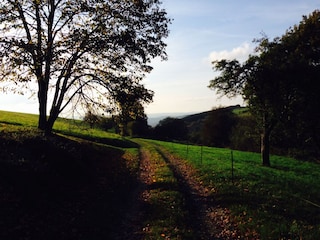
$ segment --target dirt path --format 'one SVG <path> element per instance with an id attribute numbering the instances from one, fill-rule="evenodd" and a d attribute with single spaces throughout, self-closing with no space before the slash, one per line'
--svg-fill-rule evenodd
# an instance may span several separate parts
<path id="1" fill-rule="evenodd" d="M 196 170 L 185 161 L 175 157 L 163 148 L 157 148 L 157 149 L 168 163 L 175 175 L 178 179 L 189 203 L 190 212 L 199 224 L 199 239 L 237 239 L 238 236 L 236 226 L 231 222 L 229 210 L 216 205 L 214 199 L 209 195 L 215 189 L 209 189 L 203 185 L 201 181 L 196 177 L 197 175 Z"/>
<path id="2" fill-rule="evenodd" d="M 207 189 L 196 177 L 196 170 L 189 165 L 185 161 L 176 158 L 164 149 L 159 147 L 153 146 L 154 150 L 161 156 L 165 163 L 171 170 L 177 182 L 178 190 L 184 198 L 184 205 L 187 210 L 188 226 L 191 230 L 192 234 L 187 239 L 237 239 L 237 233 L 236 229 L 231 223 L 228 210 L 215 205 L 214 200 L 210 197 L 210 193 L 215 189 Z M 133 196 L 132 207 L 127 216 L 124 222 L 124 231 L 118 239 L 155 239 L 149 237 L 147 232 L 151 231 L 146 221 L 148 217 L 148 210 L 147 205 L 150 200 L 151 192 L 150 187 L 154 182 L 155 176 L 157 173 L 157 165 L 152 163 L 151 155 L 149 150 L 142 148 L 140 155 L 140 172 L 139 176 L 140 184 Z M 156 239 L 185 239 L 179 236 L 172 238 L 164 235 Z"/>
<path id="3" fill-rule="evenodd" d="M 147 201 L 148 195 L 148 185 L 151 185 L 155 169 L 151 167 L 150 160 L 149 152 L 142 150 L 144 151 L 140 151 L 140 156 L 139 177 L 139 184 L 131 197 L 132 201 L 131 207 L 128 212 L 126 217 L 124 220 L 122 229 L 124 230 L 115 238 L 120 240 L 125 239 L 137 240 L 144 239 L 144 232 L 146 231 L 146 227 L 143 226 L 142 222 L 145 217 L 144 203 Z"/>

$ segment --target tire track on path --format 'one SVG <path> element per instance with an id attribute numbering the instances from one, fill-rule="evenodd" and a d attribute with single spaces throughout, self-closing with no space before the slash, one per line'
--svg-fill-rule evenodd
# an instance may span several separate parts
<path id="1" fill-rule="evenodd" d="M 239 239 L 239 235 L 235 224 L 230 221 L 230 211 L 215 204 L 214 200 L 209 194 L 215 189 L 209 189 L 203 185 L 201 181 L 196 177 L 197 175 L 196 170 L 185 161 L 174 156 L 165 149 L 157 145 L 156 149 L 166 161 L 175 175 L 179 182 L 182 190 L 187 200 L 187 205 L 192 217 L 197 223 L 195 226 L 198 237 L 197 239 Z"/>
<path id="2" fill-rule="evenodd" d="M 150 156 L 149 152 L 144 150 L 140 149 L 140 155 L 138 179 L 138 185 L 131 197 L 132 200 L 131 207 L 126 215 L 122 225 L 123 232 L 119 233 L 119 235 L 115 238 L 118 240 L 126 239 L 137 240 L 144 239 L 145 232 L 148 231 L 148 228 L 143 226 L 142 222 L 144 221 L 146 212 L 145 214 L 144 206 L 149 194 L 148 193 L 148 187 L 152 182 L 153 177 L 155 174 L 155 169 L 152 168 L 150 162 Z"/>
<path id="3" fill-rule="evenodd" d="M 139 185 L 132 197 L 132 206 L 123 222 L 123 227 L 124 231 L 120 233 L 118 239 L 195 239 L 200 239 L 195 237 L 194 226 L 195 221 L 191 221 L 188 209 L 186 207 L 185 195 L 181 191 L 180 186 L 172 171 L 163 157 L 156 149 L 154 145 L 141 140 L 137 140 L 141 146 L 140 151 L 140 160 Z"/>
<path id="4" fill-rule="evenodd" d="M 171 154 L 165 149 L 155 144 L 141 140 L 137 141 L 141 146 L 140 151 L 139 184 L 131 197 L 132 201 L 131 206 L 123 222 L 123 231 L 116 239 L 129 239 L 133 240 L 144 239 L 195 239 L 199 240 L 218 239 L 238 239 L 236 228 L 229 220 L 230 212 L 226 209 L 215 205 L 208 189 L 197 178 L 197 171 L 192 167 L 187 162 L 177 158 Z M 158 170 L 165 167 L 167 171 L 165 175 Z M 168 183 L 165 180 L 167 174 L 172 175 Z M 167 224 L 172 222 L 172 227 Z"/>

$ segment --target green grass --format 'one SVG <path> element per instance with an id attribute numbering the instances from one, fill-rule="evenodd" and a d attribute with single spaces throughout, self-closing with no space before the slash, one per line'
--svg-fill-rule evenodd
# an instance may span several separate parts
<path id="1" fill-rule="evenodd" d="M 38 116 L 34 114 L 19 113 L 15 112 L 1 111 L 0 109 L 0 124 L 7 124 L 20 126 L 29 127 L 36 127 L 37 125 Z"/>
<path id="2" fill-rule="evenodd" d="M 244 116 L 249 116 L 250 114 L 250 112 L 248 108 L 240 107 L 242 108 L 237 108 L 232 111 L 234 114 Z"/>
<path id="3" fill-rule="evenodd" d="M 126 148 L 137 147 L 130 141 L 121 137 L 120 135 L 105 131 L 95 128 L 90 128 L 88 124 L 80 120 L 58 118 L 55 123 L 53 128 L 53 132 L 60 133 L 65 135 L 72 136 L 84 139 L 91 141 L 98 142 L 113 146 Z M 20 113 L 4 111 L 0 111 L 0 128 L 3 131 L 17 129 L 34 129 L 37 127 L 38 119 L 38 115 L 32 114 Z"/>
<path id="4" fill-rule="evenodd" d="M 174 143 L 155 141 L 146 141 L 134 143 L 115 134 L 91 128 L 78 120 L 58 119 L 54 126 L 54 131 L 62 135 L 73 142 L 72 147 L 77 142 L 81 143 L 87 140 L 91 143 L 87 147 L 96 159 L 108 159 L 100 169 L 107 172 L 110 183 L 119 183 L 112 191 L 126 198 L 123 192 L 117 192 L 117 186 L 125 186 L 138 174 L 139 162 L 139 143 L 151 151 L 154 164 L 158 164 L 155 180 L 151 194 L 151 203 L 149 207 L 151 214 L 145 222 L 146 226 L 152 226 L 152 234 L 149 239 L 160 239 L 170 234 L 171 240 L 180 236 L 187 238 L 191 234 L 183 221 L 186 213 L 183 207 L 183 196 L 177 191 L 177 183 L 171 171 L 152 145 L 154 144 L 163 146 L 175 155 L 187 160 L 199 170 L 199 175 L 204 184 L 216 190 L 212 195 L 215 203 L 230 209 L 234 220 L 244 235 L 249 232 L 256 232 L 264 239 L 317 239 L 320 233 L 320 165 L 279 156 L 271 156 L 271 168 L 261 166 L 260 154 L 237 151 L 232 151 L 234 162 L 233 177 L 231 166 L 231 150 L 196 146 L 190 146 Z M 38 144 L 44 144 L 38 138 L 39 133 L 36 131 L 38 115 L 0 111 L 0 132 L 2 137 L 6 137 L 6 142 L 0 143 L 10 147 L 7 154 L 11 159 L 10 150 L 20 152 L 24 143 L 28 143 L 28 139 L 33 139 Z M 17 161 L 16 165 L 18 174 L 20 168 L 28 163 L 28 159 L 22 156 L 23 152 L 13 156 Z M 42 154 L 26 153 L 32 161 L 43 158 Z M 101 215 L 96 221 L 102 220 L 108 223 L 113 220 L 108 219 Z M 116 213 L 116 204 L 109 207 L 104 212 L 111 210 Z M 93 221 L 102 229 L 107 226 Z M 72 152 L 77 157 L 81 148 Z M 114 199 L 109 203 L 120 204 Z M 6 153 L 2 147 L 1 156 Z M 69 211 L 78 211 L 78 208 L 73 208 Z M 28 216 L 22 216 L 23 219 L 28 220 Z M 33 148 L 37 148 L 37 145 L 29 145 Z M 97 205 L 105 206 L 102 202 Z M 171 228 L 177 224 L 178 228 Z M 25 173 L 23 168 L 20 173 Z M 82 156 L 82 161 L 86 156 Z M 119 157 L 119 161 L 114 160 Z M 103 171 L 98 173 L 103 175 Z M 173 208 L 177 212 L 172 212 Z"/>
<path id="5" fill-rule="evenodd" d="M 151 141 L 155 144 L 158 144 L 168 149 L 173 153 L 191 162 L 195 167 L 199 169 L 199 174 L 203 182 L 209 187 L 215 189 L 213 196 L 217 204 L 230 208 L 234 219 L 238 224 L 244 236 L 249 228 L 251 233 L 258 232 L 262 239 L 307 239 L 316 239 L 320 234 L 320 164 L 299 161 L 291 158 L 276 156 L 271 156 L 271 168 L 261 166 L 260 154 L 247 152 L 233 151 L 226 149 L 195 146 L 189 146 L 182 144 L 155 141 Z M 232 176 L 232 153 L 234 161 L 234 168 Z"/>

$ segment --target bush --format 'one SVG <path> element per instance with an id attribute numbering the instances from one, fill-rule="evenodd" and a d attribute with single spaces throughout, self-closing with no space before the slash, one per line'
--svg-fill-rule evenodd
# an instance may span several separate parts
<path id="1" fill-rule="evenodd" d="M 260 135 L 257 129 L 257 124 L 255 120 L 251 115 L 246 115 L 248 116 L 238 116 L 236 120 L 237 122 L 232 130 L 232 132 L 230 136 L 230 146 L 234 149 L 245 151 L 258 152 L 260 151 Z"/>
<path id="2" fill-rule="evenodd" d="M 202 140 L 203 144 L 208 146 L 223 147 L 230 147 L 230 137 L 232 133 L 233 128 L 236 123 L 236 116 L 227 108 L 221 108 L 213 111 L 210 114 L 206 119 L 202 131 Z"/>
<path id="3" fill-rule="evenodd" d="M 188 139 L 188 131 L 187 127 L 185 123 L 182 119 L 172 118 L 168 117 L 160 121 L 158 125 L 155 127 L 154 132 L 154 137 L 161 140 L 179 140 L 179 141 Z"/>

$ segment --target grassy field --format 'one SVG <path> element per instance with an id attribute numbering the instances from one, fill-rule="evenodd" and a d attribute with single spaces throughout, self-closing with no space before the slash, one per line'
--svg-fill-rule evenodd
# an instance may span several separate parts
<path id="1" fill-rule="evenodd" d="M 5 219 L 0 220 L 0 231 L 4 238 L 8 236 L 3 233 L 21 234 L 29 231 L 27 238 L 40 233 L 45 229 L 48 233 L 61 235 L 61 239 L 73 238 L 83 239 L 103 233 L 103 237 L 110 238 L 115 229 L 119 229 L 123 212 L 130 204 L 130 193 L 136 184 L 135 180 L 139 170 L 139 144 L 114 134 L 91 128 L 84 123 L 76 120 L 58 119 L 53 129 L 58 135 L 53 139 L 41 139 L 37 130 L 37 115 L 6 112 L 0 110 L 0 190 L 3 194 L 0 198 L 0 208 Z M 175 155 L 187 160 L 197 169 L 201 181 L 210 189 L 214 189 L 212 196 L 217 204 L 230 209 L 234 220 L 243 233 L 256 232 L 264 239 L 317 239 L 320 234 L 320 165 L 278 156 L 271 156 L 271 168 L 261 166 L 260 154 L 236 151 L 228 149 L 212 148 L 148 140 L 144 140 L 152 154 L 155 161 L 160 161 L 161 157 L 152 149 L 152 145 L 164 147 Z M 165 202 L 164 199 L 175 199 L 170 202 L 180 202 L 181 196 L 177 191 L 157 192 L 155 188 L 152 197 L 153 206 L 165 209 L 165 206 L 157 206 L 156 202 Z M 164 164 L 159 164 L 158 181 L 170 181 L 173 187 L 177 184 Z M 164 220 L 157 221 L 154 214 L 149 217 L 155 221 L 153 230 L 161 235 L 164 229 L 171 229 Z M 177 214 L 172 220 L 178 222 L 184 213 L 182 208 L 176 206 Z M 76 226 L 86 226 L 91 229 L 83 232 Z M 67 228 L 75 229 L 67 236 Z M 43 216 L 43 211 L 50 214 Z M 51 224 L 57 229 L 50 228 Z M 68 196 L 63 199 L 59 196 Z M 40 220 L 46 217 L 45 221 Z"/>
<path id="2" fill-rule="evenodd" d="M 239 228 L 245 233 L 247 229 L 251 229 L 259 234 L 262 239 L 317 239 L 320 235 L 320 165 L 279 156 L 271 156 L 271 168 L 261 166 L 260 154 L 237 151 L 233 151 L 226 149 L 196 146 L 189 146 L 182 144 L 154 141 L 153 143 L 164 147 L 181 158 L 186 159 L 194 165 L 199 171 L 199 176 L 208 188 L 214 188 L 213 197 L 217 203 L 231 209 L 234 219 L 238 224 Z"/>
<path id="3" fill-rule="evenodd" d="M 98 142 L 117 147 L 122 147 L 126 148 L 129 147 L 133 147 L 132 142 L 124 138 L 117 134 L 111 132 L 103 131 L 100 129 L 94 128 L 90 128 L 89 124 L 86 123 L 80 120 L 58 118 L 55 123 L 53 128 L 53 132 L 63 134 L 68 136 L 72 136 L 91 141 Z M 19 129 L 23 128 L 26 129 L 34 129 L 37 127 L 38 119 L 38 115 L 32 114 L 21 113 L 2 111 L 0 109 L 0 125 L 2 122 L 2 129 L 5 130 L 5 128 L 13 129 L 15 126 Z"/>
<path id="4" fill-rule="evenodd" d="M 0 197 L 0 209 L 4 208 L 14 199 L 15 205 L 5 210 L 6 216 L 0 224 L 0 238 L 20 239 L 38 237 L 49 239 L 57 235 L 59 239 L 123 239 L 116 234 L 122 233 L 122 222 L 133 200 L 134 190 L 137 186 L 137 178 L 139 171 L 139 149 L 149 152 L 154 172 L 152 185 L 148 195 L 149 199 L 145 211 L 145 216 L 140 224 L 143 228 L 143 239 L 162 239 L 170 237 L 172 239 L 194 239 L 193 234 L 185 221 L 186 213 L 183 196 L 178 190 L 178 184 L 171 171 L 162 157 L 149 143 L 138 141 L 131 141 L 115 134 L 102 131 L 98 129 L 91 129 L 85 124 L 80 121 L 64 119 L 58 119 L 54 127 L 54 132 L 59 134 L 44 140 L 37 130 L 37 116 L 32 114 L 25 114 L 0 111 L 0 147 L 5 150 L 0 153 L 0 191 L 5 197 Z M 22 177 L 21 172 L 26 172 Z M 50 212 L 50 216 L 45 215 Z"/>

